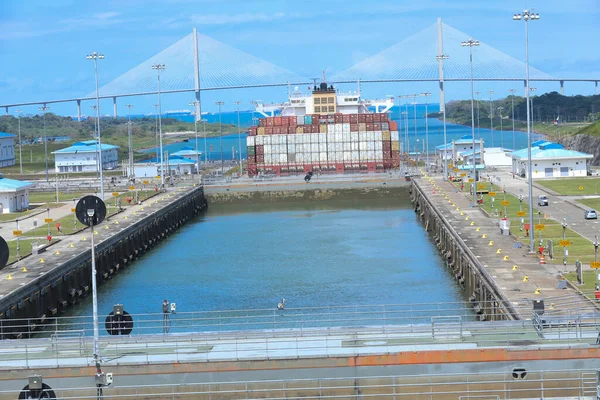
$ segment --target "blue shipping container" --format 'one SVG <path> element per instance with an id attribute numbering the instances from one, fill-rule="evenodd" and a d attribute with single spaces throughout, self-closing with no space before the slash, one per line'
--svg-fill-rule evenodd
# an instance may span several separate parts
<path id="1" fill-rule="evenodd" d="M 307 125 L 312 125 L 312 116 L 307 115 L 307 116 L 304 117 L 304 124 Z"/>

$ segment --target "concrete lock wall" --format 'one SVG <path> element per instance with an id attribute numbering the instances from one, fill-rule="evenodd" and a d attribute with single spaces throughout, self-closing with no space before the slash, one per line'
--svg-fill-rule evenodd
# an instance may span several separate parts
<path id="1" fill-rule="evenodd" d="M 415 211 L 425 226 L 426 231 L 431 234 L 440 252 L 445 259 L 447 268 L 457 282 L 464 291 L 481 321 L 488 321 L 508 319 L 513 320 L 522 319 L 519 313 L 508 300 L 477 258 L 465 244 L 458 234 L 447 220 L 419 186 L 417 181 L 413 180 L 410 190 L 412 203 Z"/>
<path id="2" fill-rule="evenodd" d="M 51 323 L 52 318 L 60 314 L 86 296 L 91 292 L 91 248 L 81 253 L 37 279 L 0 299 L 0 335 L 0 339 L 10 339 L 26 337 L 44 324 Z M 191 191 L 178 201 L 167 205 L 156 213 L 143 219 L 96 245 L 96 258 L 97 284 L 101 285 L 159 242 L 167 237 L 190 219 L 206 209 L 207 205 L 203 188 L 199 187 Z"/>

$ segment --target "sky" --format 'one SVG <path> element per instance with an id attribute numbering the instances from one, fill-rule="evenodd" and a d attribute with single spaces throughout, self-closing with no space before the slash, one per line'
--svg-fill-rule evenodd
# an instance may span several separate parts
<path id="1" fill-rule="evenodd" d="M 98 65 L 99 85 L 103 86 L 176 42 L 196 28 L 201 34 L 305 77 L 320 77 L 322 69 L 331 76 L 385 49 L 433 24 L 439 16 L 447 24 L 511 56 L 524 61 L 524 23 L 511 21 L 513 14 L 532 6 L 542 18 L 530 24 L 529 41 L 531 65 L 556 77 L 577 78 L 600 78 L 600 54 L 597 39 L 600 35 L 600 0 L 537 0 L 530 2 L 511 0 L 422 0 L 416 1 L 394 0 L 363 1 L 347 0 L 223 0 L 219 1 L 197 0 L 5 0 L 0 5 L 0 104 L 84 97 L 95 90 L 93 63 L 84 57 L 95 50 L 107 56 Z M 242 101 L 242 109 L 249 109 L 251 99 L 277 103 L 286 100 L 287 88 L 282 87 L 263 89 L 234 89 L 202 92 L 203 111 L 216 112 L 215 101 L 224 101 L 223 110 L 233 110 L 235 100 Z M 437 94 L 437 83 L 374 83 L 361 85 L 363 98 L 381 98 L 385 96 L 428 91 Z M 125 104 L 133 104 L 133 113 L 152 113 L 155 96 L 143 96 L 117 100 L 119 115 L 126 114 Z M 193 94 L 162 95 L 162 110 L 189 109 Z M 509 89 L 518 83 L 477 83 L 476 91 L 494 90 L 493 98 L 505 97 Z M 447 83 L 447 100 L 468 98 L 470 94 L 468 83 Z M 594 94 L 594 83 L 567 83 L 564 94 Z M 51 112 L 64 115 L 76 115 L 76 103 L 50 104 Z M 538 94 L 559 89 L 558 83 L 538 83 Z M 100 106 L 103 115 L 113 112 L 112 100 L 102 100 Z M 38 106 L 21 106 L 24 114 L 38 113 Z M 222 70 L 224 74 L 235 75 L 235 63 Z M 82 113 L 90 113 L 91 102 L 83 102 Z M 161 79 L 169 83 L 168 67 Z M 177 60 L 164 60 L 172 69 Z M 343 89 L 357 90 L 352 84 Z"/>

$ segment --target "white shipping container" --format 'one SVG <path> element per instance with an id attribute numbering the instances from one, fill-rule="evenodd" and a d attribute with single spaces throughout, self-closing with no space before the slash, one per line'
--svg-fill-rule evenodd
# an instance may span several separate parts
<path id="1" fill-rule="evenodd" d="M 351 153 L 351 157 L 352 161 L 359 161 L 359 152 L 357 151 L 352 151 Z"/>
<path id="2" fill-rule="evenodd" d="M 350 132 L 350 124 L 348 123 L 343 123 L 342 126 L 342 131 L 345 132 Z"/>
<path id="3" fill-rule="evenodd" d="M 335 160 L 333 161 L 338 162 L 344 161 L 343 160 L 343 152 L 335 152 Z"/>
<path id="4" fill-rule="evenodd" d="M 375 131 L 375 141 L 381 141 L 382 139 L 382 131 Z"/>
<path id="5" fill-rule="evenodd" d="M 367 151 L 361 151 L 359 154 L 360 161 L 367 161 L 368 159 L 368 155 Z"/>
<path id="6" fill-rule="evenodd" d="M 327 150 L 327 143 L 319 143 L 319 152 L 326 152 Z"/>
<path id="7" fill-rule="evenodd" d="M 376 141 L 375 144 L 375 149 L 378 150 L 382 150 L 382 141 Z"/>
<path id="8" fill-rule="evenodd" d="M 367 142 L 368 144 L 368 150 L 370 151 L 374 151 L 375 149 L 375 142 Z"/>
<path id="9" fill-rule="evenodd" d="M 344 149 L 344 144 L 340 142 L 336 143 L 336 151 L 339 152 L 343 151 Z"/>
<path id="10" fill-rule="evenodd" d="M 264 156 L 265 164 L 272 164 L 272 155 L 270 154 L 265 154 Z"/>
<path id="11" fill-rule="evenodd" d="M 264 152 L 265 156 L 272 153 L 272 148 L 270 144 L 265 144 L 264 147 Z"/>
<path id="12" fill-rule="evenodd" d="M 346 151 L 350 151 L 352 150 L 351 145 L 351 143 L 349 142 L 344 142 L 343 145 L 343 150 Z"/>
<path id="13" fill-rule="evenodd" d="M 349 132 L 343 132 L 342 135 L 342 141 L 345 142 L 350 142 L 351 140 L 351 133 Z"/>
<path id="14" fill-rule="evenodd" d="M 367 152 L 367 159 L 370 161 L 375 161 L 375 152 L 374 150 L 370 150 L 368 151 Z"/>
<path id="15" fill-rule="evenodd" d="M 263 136 L 263 139 L 264 145 L 270 145 L 271 143 L 272 136 L 270 135 L 266 135 L 268 136 Z"/>
<path id="16" fill-rule="evenodd" d="M 354 151 L 358 151 L 359 149 L 359 142 L 351 142 L 351 150 Z"/>
<path id="17" fill-rule="evenodd" d="M 382 149 L 378 149 L 376 152 L 376 161 L 383 161 L 383 151 Z"/>
<path id="18" fill-rule="evenodd" d="M 304 116 L 297 116 L 297 125 L 304 125 Z"/>
<path id="19" fill-rule="evenodd" d="M 247 136 L 247 146 L 255 146 L 255 140 L 256 136 Z"/>
<path id="20" fill-rule="evenodd" d="M 324 144 L 327 142 L 327 135 L 325 134 L 318 134 L 318 142 Z"/>
<path id="21" fill-rule="evenodd" d="M 284 164 L 288 162 L 287 154 L 280 154 L 279 157 L 279 162 L 282 164 Z"/>
<path id="22" fill-rule="evenodd" d="M 351 132 L 351 141 L 354 142 L 358 142 L 359 140 L 359 133 L 357 132 Z"/>
<path id="23" fill-rule="evenodd" d="M 343 159 L 344 157 L 343 161 L 352 161 L 352 153 L 350 151 L 346 151 L 342 154 L 344 154 Z"/>
<path id="24" fill-rule="evenodd" d="M 367 143 L 369 142 L 362 141 L 360 142 L 359 143 L 359 149 L 360 151 L 364 151 L 368 150 L 368 146 Z"/>
<path id="25" fill-rule="evenodd" d="M 304 161 L 304 153 L 298 153 L 297 151 L 296 156 L 296 163 L 302 164 Z"/>
<path id="26" fill-rule="evenodd" d="M 256 145 L 262 145 L 264 144 L 264 140 L 265 136 L 261 135 L 262 136 L 256 136 Z"/>
<path id="27" fill-rule="evenodd" d="M 327 134 L 333 134 L 335 131 L 334 125 L 332 124 L 328 124 L 327 127 Z"/>
<path id="28" fill-rule="evenodd" d="M 399 132 L 397 131 L 391 131 L 391 140 L 395 141 L 399 141 Z"/>
<path id="29" fill-rule="evenodd" d="M 320 152 L 319 155 L 319 161 L 322 162 L 327 162 L 328 158 L 328 156 L 327 152 Z"/>
<path id="30" fill-rule="evenodd" d="M 341 124 L 337 123 L 339 124 L 334 124 L 334 130 L 336 133 L 340 133 L 343 132 L 342 124 Z"/>

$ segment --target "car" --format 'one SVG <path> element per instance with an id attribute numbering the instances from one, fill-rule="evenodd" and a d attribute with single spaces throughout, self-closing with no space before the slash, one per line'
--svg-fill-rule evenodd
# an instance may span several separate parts
<path id="1" fill-rule="evenodd" d="M 586 210 L 584 215 L 584 219 L 588 220 L 589 219 L 596 219 L 598 218 L 597 213 L 595 210 Z"/>
<path id="2" fill-rule="evenodd" d="M 548 196 L 544 195 L 539 195 L 538 198 L 537 202 L 538 206 L 548 206 L 549 204 L 549 200 Z"/>

